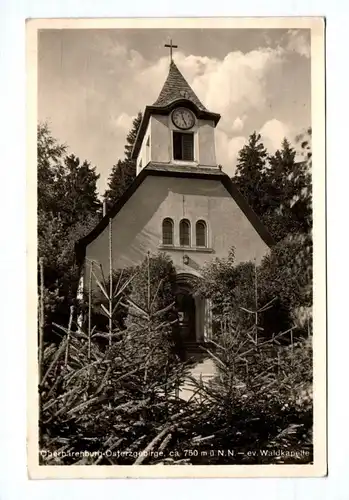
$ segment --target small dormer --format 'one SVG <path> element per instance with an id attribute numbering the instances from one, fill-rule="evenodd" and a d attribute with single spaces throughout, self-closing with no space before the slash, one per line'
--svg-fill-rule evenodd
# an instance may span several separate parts
<path id="1" fill-rule="evenodd" d="M 220 118 L 219 114 L 208 111 L 191 88 L 171 58 L 168 76 L 156 101 L 150 106 L 146 106 L 132 154 L 132 158 L 136 159 L 137 169 L 137 174 L 150 163 L 171 164 L 179 164 L 188 168 L 193 168 L 197 165 L 217 168 L 215 149 L 215 128 Z"/>

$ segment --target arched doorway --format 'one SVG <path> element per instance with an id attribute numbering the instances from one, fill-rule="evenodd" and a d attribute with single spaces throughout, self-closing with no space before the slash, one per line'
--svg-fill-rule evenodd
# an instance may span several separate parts
<path id="1" fill-rule="evenodd" d="M 198 306 L 198 299 L 195 293 L 198 278 L 192 274 L 186 273 L 178 273 L 176 281 L 176 306 L 178 318 L 177 331 L 177 339 L 185 350 L 185 345 L 197 343 L 199 333 L 198 322 L 200 314 L 200 309 Z"/>
<path id="2" fill-rule="evenodd" d="M 195 300 L 189 287 L 180 286 L 176 295 L 176 305 L 178 316 L 178 332 L 182 343 L 188 343 L 196 341 L 196 309 Z"/>
<path id="3" fill-rule="evenodd" d="M 198 281 L 200 278 L 188 273 L 178 273 L 176 281 L 176 303 L 177 321 L 174 327 L 174 332 L 177 351 L 181 358 L 186 359 L 194 359 L 198 361 L 205 355 L 203 348 L 210 339 L 212 326 L 211 310 L 209 302 L 197 292 L 198 288 Z"/>

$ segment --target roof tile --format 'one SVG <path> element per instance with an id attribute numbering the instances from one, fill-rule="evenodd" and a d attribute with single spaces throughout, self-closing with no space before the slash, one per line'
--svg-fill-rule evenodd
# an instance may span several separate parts
<path id="1" fill-rule="evenodd" d="M 200 110 L 204 111 L 208 111 L 196 95 L 186 80 L 173 61 L 171 61 L 169 71 L 167 78 L 159 95 L 153 106 L 157 106 L 161 107 L 166 106 L 175 101 L 181 99 L 187 99 L 193 102 Z"/>

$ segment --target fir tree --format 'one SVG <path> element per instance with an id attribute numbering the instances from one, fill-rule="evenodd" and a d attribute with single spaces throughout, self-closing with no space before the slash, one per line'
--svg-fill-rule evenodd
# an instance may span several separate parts
<path id="1" fill-rule="evenodd" d="M 57 195 L 57 187 L 63 175 L 62 160 L 67 148 L 66 144 L 61 144 L 53 137 L 51 132 L 47 123 L 40 123 L 37 128 L 37 178 L 38 210 L 44 210 L 47 212 L 57 212 L 61 201 L 61 197 Z"/>
<path id="2" fill-rule="evenodd" d="M 107 204 L 107 208 L 110 209 L 122 195 L 125 190 L 125 183 L 124 179 L 125 161 L 119 160 L 113 165 L 108 181 L 108 187 L 105 192 L 103 197 Z M 133 179 L 133 174 L 131 177 L 132 178 L 131 183 Z"/>
<path id="3" fill-rule="evenodd" d="M 261 136 L 255 132 L 250 136 L 248 144 L 243 147 L 238 156 L 237 170 L 233 180 L 250 205 L 263 222 L 276 241 L 280 241 L 290 234 L 306 233 L 310 231 L 312 222 L 311 195 L 311 179 L 309 163 L 311 162 L 310 139 L 311 131 L 307 130 L 306 136 L 302 135 L 298 138 L 306 160 L 297 163 L 295 150 L 287 139 L 283 140 L 281 148 L 272 155 L 269 155 L 261 140 Z"/>
<path id="4" fill-rule="evenodd" d="M 75 256 L 74 247 L 76 240 L 82 237 L 89 232 L 98 220 L 101 203 L 98 199 L 96 183 L 99 177 L 96 173 L 96 169 L 86 161 L 82 162 L 74 155 L 66 156 L 67 146 L 59 143 L 52 135 L 49 126 L 45 123 L 38 125 L 37 159 L 38 165 L 38 258 L 42 259 L 44 268 L 45 306 L 45 315 L 47 326 L 53 321 L 60 323 L 65 323 L 69 314 L 69 307 L 75 300 L 78 278 L 78 270 L 75 263 Z"/>
<path id="5" fill-rule="evenodd" d="M 233 179 L 239 190 L 247 200 L 250 205 L 258 215 L 262 214 L 265 208 L 266 199 L 265 184 L 265 175 L 267 155 L 267 151 L 261 140 L 261 135 L 253 132 L 250 136 L 247 144 L 239 151 L 236 173 Z"/>
<path id="6" fill-rule="evenodd" d="M 275 154 L 269 157 L 269 167 L 267 171 L 265 187 L 266 186 L 268 197 L 268 205 L 264 214 L 262 214 L 262 219 L 273 235 L 276 241 L 280 240 L 291 234 L 308 232 L 309 226 L 309 198 L 304 195 L 310 181 L 310 177 L 306 173 L 306 168 L 304 162 L 296 162 L 296 152 L 285 137 L 282 143 L 281 149 L 276 151 Z"/>
<path id="7" fill-rule="evenodd" d="M 111 173 L 108 180 L 108 187 L 104 194 L 104 199 L 107 203 L 108 210 L 114 205 L 127 189 L 136 177 L 136 164 L 135 160 L 131 159 L 132 150 L 134 145 L 142 118 L 142 114 L 139 112 L 137 116 L 133 119 L 132 127 L 126 138 L 125 150 L 124 151 L 125 158 L 113 165 Z"/>
<path id="8" fill-rule="evenodd" d="M 293 210 L 297 213 L 301 214 L 303 231 L 309 234 L 312 230 L 312 174 L 311 176 L 312 168 L 312 147 L 311 143 L 312 139 L 312 130 L 310 126 L 305 132 L 299 135 L 296 139 L 296 143 L 300 143 L 301 149 L 301 155 L 303 159 L 302 161 L 297 163 L 297 167 L 296 171 L 295 180 L 298 190 L 298 196 L 297 203 Z"/>
<path id="9" fill-rule="evenodd" d="M 176 396 L 176 389 L 183 384 L 188 371 L 175 353 L 172 331 L 172 323 L 167 317 L 173 303 L 165 277 L 172 274 L 173 265 L 169 259 L 162 255 L 146 257 L 126 281 L 118 280 L 113 287 L 112 298 L 109 294 L 109 287 L 98 280 L 96 284 L 113 307 L 112 320 L 119 304 L 127 307 L 129 319 L 127 328 L 120 330 L 113 320 L 114 330 L 105 333 L 98 331 L 89 323 L 86 330 L 79 331 L 79 335 L 69 335 L 67 329 L 62 326 L 61 331 L 66 333 L 58 349 L 52 346 L 46 347 L 43 358 L 41 389 L 40 440 L 42 447 L 54 449 L 64 435 L 65 429 L 70 429 L 74 449 L 106 450 L 116 448 L 121 444 L 125 455 L 112 462 L 108 459 L 94 457 L 92 463 L 139 464 L 145 461 L 152 463 L 152 458 L 139 452 L 157 445 L 164 447 L 164 438 L 168 444 L 172 437 L 171 433 L 176 427 L 176 419 L 180 418 L 187 404 Z M 111 344 L 102 344 L 101 339 L 111 337 Z M 128 291 L 129 285 L 135 289 L 130 298 Z M 76 459 L 72 462 L 64 459 L 64 463 L 84 463 Z M 68 400 L 64 396 L 73 393 L 73 397 Z M 103 307 L 107 314 L 111 307 Z"/>
<path id="10" fill-rule="evenodd" d="M 99 214 L 101 209 L 101 204 L 98 198 L 97 187 L 97 181 L 99 178 L 99 174 L 96 174 L 96 168 L 91 166 L 89 162 L 85 161 L 81 164 L 79 158 L 72 154 L 69 156 L 65 157 L 64 163 L 65 165 L 65 176 L 63 185 L 64 193 L 64 206 L 63 210 L 65 214 L 67 224 L 74 224 L 79 221 L 83 221 L 86 217 Z"/>
<path id="11" fill-rule="evenodd" d="M 45 123 L 38 125 L 37 159 L 38 163 L 38 209 L 51 214 L 55 217 L 59 216 L 63 225 L 69 226 L 81 220 L 85 220 L 86 216 L 96 215 L 101 207 L 97 192 L 97 181 L 99 176 L 96 172 L 96 168 L 91 166 L 86 160 L 81 163 L 79 158 L 72 154 L 66 157 L 67 146 L 59 143 L 52 135 L 49 126 Z"/>
<path id="12" fill-rule="evenodd" d="M 134 118 L 132 123 L 132 127 L 126 138 L 125 153 L 125 159 L 130 161 L 131 157 L 132 151 L 137 135 L 142 119 L 142 113 L 138 112 L 137 116 Z"/>

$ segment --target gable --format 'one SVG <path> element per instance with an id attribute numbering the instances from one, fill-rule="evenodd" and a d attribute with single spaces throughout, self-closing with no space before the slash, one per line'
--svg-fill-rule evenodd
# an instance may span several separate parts
<path id="1" fill-rule="evenodd" d="M 120 201 L 111 213 L 106 216 L 92 233 L 79 242 L 80 261 L 84 256 L 98 261 L 108 269 L 108 220 L 112 217 L 113 243 L 113 262 L 114 268 L 126 267 L 140 263 L 147 251 L 154 252 L 161 250 L 161 226 L 163 218 L 170 217 L 174 220 L 174 225 L 177 229 L 181 218 L 186 217 L 194 224 L 195 220 L 203 219 L 208 223 L 212 253 L 197 252 L 190 257 L 198 268 L 204 264 L 208 258 L 225 256 L 231 247 L 235 247 L 237 261 L 245 261 L 255 258 L 260 259 L 267 251 L 272 241 L 270 236 L 240 194 L 236 194 L 229 177 L 220 172 L 208 174 L 203 168 L 190 176 L 187 171 L 181 172 L 176 167 L 176 176 L 169 165 L 167 172 L 163 166 L 157 170 L 154 164 L 152 170 L 145 168 L 125 195 L 125 199 Z M 176 250 L 168 251 L 177 266 L 181 265 L 182 254 Z"/>

